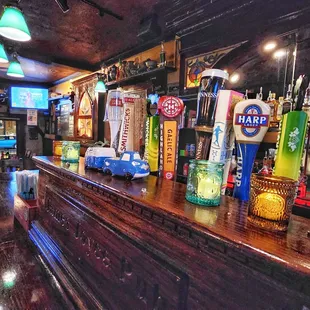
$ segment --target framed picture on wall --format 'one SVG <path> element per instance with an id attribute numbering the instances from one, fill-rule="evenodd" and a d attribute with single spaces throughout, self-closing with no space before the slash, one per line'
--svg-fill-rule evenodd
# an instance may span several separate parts
<path id="1" fill-rule="evenodd" d="M 191 88 L 198 87 L 200 82 L 202 72 L 206 69 L 214 67 L 219 60 L 228 54 L 228 53 L 242 45 L 245 42 L 243 42 L 227 47 L 191 57 L 185 59 L 185 84 L 184 84 L 186 88 Z M 223 69 L 222 67 L 217 69 Z"/>

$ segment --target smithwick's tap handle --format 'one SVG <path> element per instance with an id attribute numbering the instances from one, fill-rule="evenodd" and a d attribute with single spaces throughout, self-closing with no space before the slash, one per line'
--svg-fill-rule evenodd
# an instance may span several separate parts
<path id="1" fill-rule="evenodd" d="M 234 192 L 234 197 L 244 201 L 249 201 L 250 180 L 254 162 L 258 148 L 266 133 L 269 127 L 270 111 L 269 105 L 258 99 L 249 99 L 237 103 L 235 107 L 233 124 L 237 143 L 237 170 L 235 187 Z"/>

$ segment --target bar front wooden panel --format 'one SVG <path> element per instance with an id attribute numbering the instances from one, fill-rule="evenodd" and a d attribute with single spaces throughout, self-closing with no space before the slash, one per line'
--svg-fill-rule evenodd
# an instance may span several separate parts
<path id="1" fill-rule="evenodd" d="M 310 221 L 293 215 L 288 234 L 278 235 L 260 231 L 248 226 L 246 219 L 247 206 L 227 197 L 219 208 L 198 208 L 184 200 L 185 190 L 184 185 L 152 177 L 142 180 L 127 182 L 121 179 L 104 176 L 98 172 L 84 171 L 83 161 L 75 172 L 62 168 L 60 162 L 51 158 L 38 157 L 34 159 L 40 170 L 39 200 L 41 204 L 40 219 L 34 223 L 30 235 L 79 309 L 268 309 L 310 309 L 310 240 L 308 233 Z"/>

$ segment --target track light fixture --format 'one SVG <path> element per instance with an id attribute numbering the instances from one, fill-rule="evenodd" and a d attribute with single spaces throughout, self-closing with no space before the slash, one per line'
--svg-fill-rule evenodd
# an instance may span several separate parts
<path id="1" fill-rule="evenodd" d="M 98 13 L 101 17 L 105 15 L 106 14 L 111 16 L 119 20 L 123 20 L 123 17 L 106 8 L 104 8 L 95 2 L 91 0 L 79 0 L 82 2 L 98 10 Z M 65 13 L 69 11 L 69 7 L 67 1 L 68 0 L 55 0 L 56 2 L 63 12 L 64 13 Z"/>
<path id="2" fill-rule="evenodd" d="M 58 5 L 61 9 L 63 13 L 67 13 L 69 11 L 69 7 L 67 3 L 67 0 L 55 0 Z"/>

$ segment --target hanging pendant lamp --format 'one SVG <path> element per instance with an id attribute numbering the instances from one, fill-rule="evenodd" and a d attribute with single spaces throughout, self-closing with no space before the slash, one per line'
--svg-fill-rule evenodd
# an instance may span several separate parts
<path id="1" fill-rule="evenodd" d="M 30 40 L 31 38 L 30 32 L 21 9 L 14 5 L 8 5 L 4 7 L 4 11 L 2 16 L 0 20 L 0 35 L 12 40 L 25 42 Z"/>
<path id="2" fill-rule="evenodd" d="M 5 51 L 4 46 L 1 42 L 0 45 L 0 63 L 7 63 L 9 62 L 8 59 L 7 55 Z"/>
<path id="3" fill-rule="evenodd" d="M 18 60 L 16 55 L 14 55 L 13 58 L 13 60 L 11 61 L 7 71 L 7 75 L 13 77 L 20 78 L 24 78 L 24 76 L 25 76 L 19 61 Z"/>
<path id="4" fill-rule="evenodd" d="M 95 88 L 95 92 L 100 93 L 106 93 L 107 91 L 107 89 L 103 79 L 103 75 L 99 74 L 98 75 L 98 80 Z"/>

